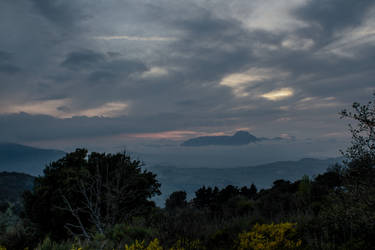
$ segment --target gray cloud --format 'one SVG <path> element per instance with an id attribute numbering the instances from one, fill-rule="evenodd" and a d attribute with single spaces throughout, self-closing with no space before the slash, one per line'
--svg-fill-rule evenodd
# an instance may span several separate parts
<path id="1" fill-rule="evenodd" d="M 0 62 L 5 62 L 9 61 L 11 57 L 11 53 L 4 51 L 0 51 Z"/>
<path id="2" fill-rule="evenodd" d="M 79 19 L 85 17 L 81 11 L 83 6 L 75 1 L 66 0 L 64 1 L 46 1 L 32 0 L 31 2 L 38 13 L 45 18 L 60 27 L 64 28 L 67 26 L 73 26 Z"/>
<path id="3" fill-rule="evenodd" d="M 257 27 L 257 8 L 265 4 L 258 0 L 246 5 L 237 0 L 231 8 L 225 0 L 213 5 L 206 1 L 179 2 L 166 0 L 158 0 L 152 2 L 116 1 L 96 2 L 74 1 L 7 1 L 0 3 L 0 32 L 7 35 L 0 42 L 1 117 L 0 122 L 1 137 L 10 141 L 32 141 L 68 138 L 72 139 L 119 135 L 125 133 L 151 133 L 181 130 L 207 132 L 234 131 L 239 128 L 252 128 L 258 136 L 275 137 L 282 133 L 292 134 L 299 138 L 311 137 L 316 138 L 344 128 L 336 115 L 339 110 L 349 106 L 351 102 L 365 100 L 373 89 L 375 51 L 373 35 L 363 34 L 375 26 L 369 13 L 374 10 L 372 1 L 310 1 L 298 6 L 285 2 L 289 19 L 296 23 L 287 29 L 267 19 L 272 29 L 266 29 L 262 26 Z M 98 112 L 98 116 L 106 112 L 111 113 L 120 103 L 127 107 L 110 117 L 80 117 L 66 118 L 67 114 L 78 115 Z M 261 95 L 286 88 L 292 90 L 292 94 L 283 99 L 271 100 Z M 39 102 L 41 112 L 32 114 L 20 113 L 24 107 L 35 107 Z M 123 39 L 107 40 L 95 37 L 122 36 L 135 39 Z M 232 86 L 221 84 L 224 78 L 232 76 Z M 152 39 L 156 37 L 167 37 L 171 39 Z M 236 13 L 235 6 L 243 6 Z M 276 19 L 278 12 L 270 12 Z"/>
<path id="4" fill-rule="evenodd" d="M 319 25 L 318 28 L 330 33 L 340 31 L 345 28 L 357 26 L 361 24 L 364 18 L 368 12 L 374 6 L 374 2 L 370 0 L 349 0 L 345 1 L 335 0 L 331 0 L 327 1 L 323 0 L 314 0 L 316 1 L 311 1 L 306 5 L 300 8 L 296 11 L 297 16 L 308 22 L 313 26 L 315 25 Z M 326 35 L 328 33 L 323 33 Z"/>
<path id="5" fill-rule="evenodd" d="M 11 53 L 5 51 L 1 51 L 0 49 L 0 73 L 13 74 L 18 72 L 22 70 L 21 69 L 11 63 L 12 55 Z"/>
<path id="6" fill-rule="evenodd" d="M 69 53 L 61 65 L 67 68 L 75 70 L 81 70 L 86 68 L 90 68 L 104 61 L 105 59 L 103 55 L 99 53 L 95 52 L 91 50 L 83 50 L 81 51 L 77 51 Z"/>
<path id="7" fill-rule="evenodd" d="M 19 72 L 20 70 L 19 68 L 13 65 L 9 64 L 0 64 L 0 72 L 4 73 L 13 74 Z"/>

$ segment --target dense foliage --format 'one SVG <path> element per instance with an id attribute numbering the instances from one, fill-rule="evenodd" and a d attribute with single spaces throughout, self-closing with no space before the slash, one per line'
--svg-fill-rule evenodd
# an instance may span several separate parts
<path id="1" fill-rule="evenodd" d="M 238 250 L 255 249 L 263 249 L 267 250 L 278 249 L 299 249 L 301 245 L 301 240 L 297 238 L 296 224 L 290 223 L 283 223 L 279 224 L 262 225 L 256 224 L 250 232 L 244 232 L 239 234 Z"/>
<path id="2" fill-rule="evenodd" d="M 0 172 L 0 203 L 7 202 L 7 201 L 14 202 L 18 203 L 21 200 L 22 194 L 25 190 L 31 190 L 33 185 L 34 177 L 26 174 L 21 173 L 9 172 Z"/>
<path id="3" fill-rule="evenodd" d="M 364 105 L 354 103 L 352 112 L 346 111 L 341 112 L 343 117 L 354 119 L 359 124 L 349 127 L 353 137 L 351 146 L 344 152 L 345 160 L 341 165 L 337 164 L 329 167 L 326 172 L 313 178 L 304 176 L 298 181 L 275 180 L 271 188 L 259 190 L 253 185 L 238 187 L 229 185 L 221 189 L 217 187 L 202 187 L 195 191 L 195 198 L 186 201 L 186 191 L 173 192 L 166 201 L 165 208 L 158 208 L 149 200 L 153 195 L 158 194 L 160 185 L 152 173 L 141 169 L 141 162 L 132 160 L 127 154 L 103 154 L 93 153 L 88 155 L 86 150 L 78 150 L 51 164 L 46 168 L 44 176 L 36 178 L 33 190 L 24 194 L 24 209 L 19 218 L 11 202 L 1 210 L 0 219 L 1 230 L 0 243 L 8 249 L 23 249 L 27 247 L 36 247 L 36 249 L 82 249 L 156 249 L 297 249 L 373 249 L 375 241 L 375 105 L 371 102 Z"/>
<path id="4" fill-rule="evenodd" d="M 158 193 L 160 185 L 152 173 L 141 169 L 141 162 L 133 160 L 126 153 L 106 154 L 92 153 L 88 155 L 86 150 L 78 149 L 74 152 L 69 154 L 59 160 L 51 163 L 44 171 L 44 175 L 35 179 L 33 191 L 24 193 L 24 201 L 25 217 L 38 228 L 39 232 L 44 236 L 48 234 L 54 239 L 65 239 L 69 236 L 82 236 L 88 240 L 92 238 L 93 232 L 103 233 L 106 228 L 115 224 L 128 221 L 131 217 L 147 215 L 155 205 L 149 198 Z"/>

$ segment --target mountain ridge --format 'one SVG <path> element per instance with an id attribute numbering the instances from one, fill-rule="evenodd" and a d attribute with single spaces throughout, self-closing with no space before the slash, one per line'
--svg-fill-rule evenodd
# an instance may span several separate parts
<path id="1" fill-rule="evenodd" d="M 161 206 L 170 193 L 180 190 L 185 190 L 190 198 L 192 198 L 196 190 L 203 186 L 212 186 L 225 187 L 226 185 L 243 186 L 248 186 L 253 183 L 259 188 L 265 188 L 270 187 L 275 180 L 282 179 L 293 181 L 298 179 L 305 175 L 312 177 L 325 172 L 328 167 L 336 163 L 342 162 L 342 158 L 329 158 L 325 159 L 303 158 L 297 161 L 279 161 L 263 164 L 233 167 L 233 165 L 226 168 L 198 167 L 191 168 L 166 165 L 146 165 L 144 168 L 156 174 L 161 185 L 162 196 L 153 199 Z M 47 164 L 64 156 L 65 152 L 57 150 L 41 149 L 10 143 L 0 143 L 0 171 L 15 172 L 36 176 L 40 175 Z"/>
<path id="2" fill-rule="evenodd" d="M 162 184 L 161 188 L 162 194 L 160 197 L 156 197 L 155 200 L 161 206 L 170 193 L 178 190 L 182 190 L 186 191 L 189 198 L 193 197 L 196 190 L 203 186 L 213 186 L 224 187 L 228 185 L 241 186 L 249 186 L 254 183 L 258 189 L 271 187 L 274 181 L 280 179 L 294 181 L 301 178 L 302 176 L 307 175 L 311 178 L 325 172 L 328 168 L 336 163 L 342 162 L 343 158 L 340 157 L 336 158 L 319 159 L 311 158 L 303 158 L 297 161 L 278 161 L 265 164 L 250 166 L 231 167 L 225 168 L 211 168 L 207 167 L 195 168 L 181 168 L 173 166 L 168 166 L 156 165 L 145 167 L 149 170 L 156 174 L 158 179 Z"/>
<path id="3" fill-rule="evenodd" d="M 37 176 L 43 173 L 44 167 L 52 161 L 58 160 L 66 154 L 64 151 L 57 150 L 53 149 L 44 149 L 8 142 L 2 142 L 0 145 L 0 171 L 15 172 L 30 174 L 30 175 Z"/>
<path id="4" fill-rule="evenodd" d="M 247 145 L 251 143 L 257 143 L 255 142 L 274 140 L 280 141 L 281 140 L 285 140 L 285 138 L 279 137 L 271 138 L 261 137 L 257 137 L 253 135 L 247 131 L 240 130 L 232 135 L 209 136 L 202 136 L 189 139 L 181 143 L 181 146 L 190 147 L 213 146 L 238 146 Z"/>

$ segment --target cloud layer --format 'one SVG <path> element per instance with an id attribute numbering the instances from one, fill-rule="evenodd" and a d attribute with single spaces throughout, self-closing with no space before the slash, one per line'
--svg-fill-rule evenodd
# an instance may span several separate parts
<path id="1" fill-rule="evenodd" d="M 242 128 L 250 128 L 260 136 L 275 137 L 283 133 L 295 135 L 299 138 L 320 138 L 345 129 L 336 115 L 340 109 L 348 107 L 353 101 L 367 100 L 374 89 L 375 43 L 375 7 L 373 1 L 305 0 L 239 1 L 212 1 L 195 0 L 186 2 L 166 0 L 146 1 L 47 1 L 5 0 L 0 3 L 0 102 L 0 133 L 2 140 L 19 142 L 113 136 L 127 134 L 150 134 L 160 133 L 175 135 L 174 131 L 193 131 L 197 133 L 229 133 Z"/>

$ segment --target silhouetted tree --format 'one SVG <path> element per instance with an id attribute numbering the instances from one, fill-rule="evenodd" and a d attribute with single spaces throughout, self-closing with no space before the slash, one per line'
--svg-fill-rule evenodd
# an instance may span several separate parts
<path id="1" fill-rule="evenodd" d="M 193 203 L 195 207 L 200 208 L 209 207 L 213 201 L 215 201 L 217 198 L 218 192 L 219 192 L 217 187 L 216 186 L 213 190 L 211 187 L 206 188 L 204 185 L 202 188 L 198 189 L 195 193 L 195 198 L 193 199 Z"/>
<path id="2" fill-rule="evenodd" d="M 182 208 L 186 207 L 187 203 L 186 198 L 187 195 L 185 191 L 175 191 L 166 199 L 165 206 L 168 211 L 172 211 L 178 208 Z"/>
<path id="3" fill-rule="evenodd" d="M 74 235 L 79 235 L 90 239 L 93 228 L 101 233 L 108 226 L 123 222 L 134 216 L 147 214 L 155 204 L 148 199 L 159 193 L 160 185 L 156 179 L 156 174 L 141 169 L 142 165 L 141 161 L 132 160 L 127 153 L 107 154 L 92 153 L 88 155 L 86 149 L 78 149 L 74 152 L 68 154 L 60 160 L 53 162 L 45 168 L 44 175 L 35 179 L 33 191 L 24 193 L 24 204 L 26 217 L 38 226 L 40 230 L 46 234 L 50 232 L 52 237 L 59 239 L 67 237 L 67 230 Z"/>
<path id="4" fill-rule="evenodd" d="M 250 199 L 255 199 L 257 193 L 257 189 L 255 185 L 253 184 L 251 184 L 250 188 L 246 187 L 247 186 L 242 187 L 240 192 L 241 194 L 242 195 Z"/>
<path id="5" fill-rule="evenodd" d="M 344 162 L 345 166 L 337 171 L 341 176 L 340 181 L 342 184 L 331 193 L 329 201 L 321 214 L 324 228 L 329 236 L 326 240 L 340 247 L 348 249 L 372 249 L 375 242 L 375 164 L 375 100 L 363 105 L 355 102 L 352 106 L 352 111 L 343 110 L 341 114 L 343 118 L 348 118 L 354 121 L 355 125 L 350 124 L 349 127 L 352 137 L 351 144 L 343 153 L 346 158 Z M 335 182 L 335 176 L 330 181 Z"/>

